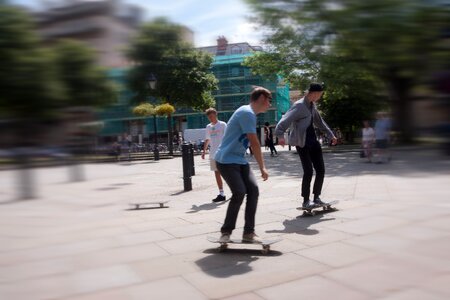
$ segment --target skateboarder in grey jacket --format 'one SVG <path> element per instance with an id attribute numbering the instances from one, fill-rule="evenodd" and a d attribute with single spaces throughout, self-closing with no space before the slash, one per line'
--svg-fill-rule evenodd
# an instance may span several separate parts
<path id="1" fill-rule="evenodd" d="M 331 130 L 319 114 L 315 104 L 321 98 L 323 91 L 322 85 L 317 83 L 311 83 L 307 93 L 305 97 L 295 102 L 278 123 L 275 130 L 275 134 L 278 138 L 280 145 L 285 145 L 284 132 L 292 125 L 293 125 L 289 135 L 289 145 L 295 146 L 299 154 L 303 169 L 302 191 L 301 195 L 303 198 L 303 207 L 307 208 L 311 208 L 318 205 L 324 205 L 320 198 L 325 172 L 321 146 L 316 137 L 314 126 L 327 133 L 334 146 L 337 142 L 337 139 Z M 313 167 L 316 172 L 316 175 L 313 189 L 314 199 L 312 204 L 310 201 L 310 188 L 313 172 Z"/>

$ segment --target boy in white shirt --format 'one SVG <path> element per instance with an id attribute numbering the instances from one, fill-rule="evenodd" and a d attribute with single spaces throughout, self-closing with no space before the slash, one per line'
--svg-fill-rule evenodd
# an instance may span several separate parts
<path id="1" fill-rule="evenodd" d="M 225 122 L 218 120 L 217 116 L 217 112 L 214 108 L 210 108 L 206 110 L 206 114 L 208 118 L 211 123 L 206 126 L 206 132 L 205 141 L 203 146 L 202 159 L 205 159 L 205 155 L 209 144 L 210 146 L 209 158 L 210 160 L 210 167 L 213 172 L 214 170 L 217 185 L 219 190 L 219 194 L 216 198 L 211 201 L 215 202 L 219 202 L 227 200 L 226 199 L 223 189 L 223 182 L 220 174 L 217 168 L 216 161 L 214 160 L 215 156 L 223 137 L 227 125 Z"/>

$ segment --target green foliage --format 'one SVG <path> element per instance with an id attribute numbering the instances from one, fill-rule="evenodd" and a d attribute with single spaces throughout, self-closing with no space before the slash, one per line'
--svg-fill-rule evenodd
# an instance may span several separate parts
<path id="1" fill-rule="evenodd" d="M 53 49 L 55 53 L 54 60 L 58 69 L 59 79 L 62 83 L 65 89 L 67 106 L 89 106 L 93 107 L 102 106 L 112 103 L 115 99 L 116 94 L 114 86 L 108 78 L 105 71 L 96 65 L 93 51 L 82 43 L 71 40 L 62 40 Z"/>
<path id="2" fill-rule="evenodd" d="M 52 63 L 52 56 L 50 52 L 39 48 L 39 41 L 32 29 L 32 25 L 28 16 L 18 9 L 4 5 L 0 5 L 0 56 L 1 60 L 0 69 L 0 117 L 7 118 L 30 119 L 46 119 L 53 116 L 52 110 L 60 105 L 60 100 L 63 96 L 61 86 L 57 80 L 56 71 Z"/>
<path id="3" fill-rule="evenodd" d="M 338 111 L 336 104 L 352 100 L 351 105 L 357 106 L 366 98 L 365 109 L 358 113 L 365 116 L 368 111 L 378 108 L 379 98 L 389 97 L 401 131 L 406 134 L 411 133 L 410 100 L 415 91 L 426 86 L 432 76 L 439 70 L 444 70 L 450 68 L 450 52 L 443 36 L 450 26 L 450 8 L 433 1 L 411 0 L 347 0 L 343 1 L 315 0 L 294 1 L 290 0 L 247 0 L 256 11 L 262 24 L 271 28 L 273 34 L 268 38 L 269 54 L 263 59 L 248 60 L 250 65 L 262 65 L 265 60 L 272 69 L 278 62 L 281 66 L 279 72 L 290 80 L 296 80 L 296 85 L 300 87 L 306 82 L 312 79 L 326 82 L 328 94 L 323 107 L 335 102 L 334 109 L 324 109 L 330 111 Z"/>
<path id="4" fill-rule="evenodd" d="M 175 108 L 171 105 L 169 103 L 166 103 L 156 106 L 155 111 L 157 115 L 162 116 L 169 116 L 175 112 Z"/>
<path id="5" fill-rule="evenodd" d="M 148 103 L 141 103 L 141 104 L 133 108 L 133 114 L 139 116 L 143 117 L 147 117 L 152 116 L 156 114 L 156 110 L 154 106 L 152 104 Z"/>
<path id="6" fill-rule="evenodd" d="M 212 102 L 211 91 L 217 89 L 217 81 L 210 70 L 213 59 L 209 54 L 193 49 L 191 45 L 184 43 L 181 38 L 181 27 L 164 19 L 157 19 L 152 22 L 145 24 L 133 41 L 127 54 L 131 60 L 136 62 L 135 66 L 130 70 L 128 80 L 129 87 L 135 93 L 134 102 L 140 102 L 145 101 L 151 96 L 181 107 L 188 107 L 199 110 L 209 107 Z M 157 79 L 156 89 L 152 90 L 148 88 L 148 77 L 153 73 Z"/>
<path id="7" fill-rule="evenodd" d="M 43 48 L 39 39 L 35 33 L 30 17 L 19 9 L 5 5 L 0 5 L 0 57 L 2 61 L 0 65 L 0 117 L 27 120 L 46 120 L 56 117 L 63 108 L 74 106 L 85 106 L 94 107 L 107 104 L 114 99 L 116 93 L 114 88 L 104 72 L 96 67 L 91 51 L 86 47 L 76 42 L 65 41 L 52 48 Z"/>

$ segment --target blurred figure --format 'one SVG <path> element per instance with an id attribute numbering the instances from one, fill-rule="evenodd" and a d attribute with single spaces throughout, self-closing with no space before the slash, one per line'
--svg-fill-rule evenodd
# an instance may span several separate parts
<path id="1" fill-rule="evenodd" d="M 368 162 L 372 162 L 372 150 L 373 144 L 375 141 L 375 132 L 373 128 L 370 125 L 368 120 L 364 120 L 363 122 L 362 137 L 362 148 L 364 153 L 364 157 L 368 158 Z"/>
<path id="2" fill-rule="evenodd" d="M 217 116 L 217 112 L 214 108 L 210 108 L 206 110 L 206 114 L 208 118 L 211 123 L 206 126 L 205 141 L 203 145 L 202 159 L 205 159 L 205 155 L 209 145 L 211 146 L 209 154 L 210 166 L 211 171 L 214 171 L 217 185 L 219 190 L 219 193 L 216 198 L 211 201 L 215 202 L 219 202 L 227 200 L 223 189 L 223 182 L 220 174 L 217 168 L 217 165 L 215 159 L 215 155 L 222 141 L 227 125 L 225 122 L 218 120 Z"/>
<path id="3" fill-rule="evenodd" d="M 341 131 L 339 127 L 337 128 L 336 129 L 335 134 L 337 139 L 337 143 L 335 144 L 339 145 L 343 144 L 343 136 Z"/>
<path id="4" fill-rule="evenodd" d="M 264 130 L 265 138 L 265 145 L 269 148 L 271 152 L 271 156 L 278 155 L 278 154 L 273 142 L 273 136 L 272 129 L 268 126 L 270 125 L 269 122 L 265 122 Z"/>
<path id="5" fill-rule="evenodd" d="M 383 112 L 377 112 L 377 120 L 375 124 L 375 128 L 376 150 L 376 163 L 388 162 L 391 158 L 389 149 L 389 145 L 391 125 L 391 121 L 388 117 L 387 113 Z"/>
<path id="6" fill-rule="evenodd" d="M 293 123 L 293 129 L 290 134 L 289 139 L 289 144 L 295 146 L 300 157 L 303 169 L 302 190 L 301 195 L 303 198 L 303 208 L 312 208 L 318 205 L 324 205 L 320 198 L 325 172 L 322 150 L 320 143 L 318 142 L 314 127 L 314 124 L 329 135 L 332 139 L 332 145 L 337 144 L 337 139 L 332 131 L 321 117 L 316 107 L 315 103 L 319 101 L 323 93 L 323 88 L 321 84 L 315 83 L 311 83 L 308 91 L 305 97 L 295 102 L 293 105 L 277 124 L 275 131 L 276 136 L 279 138 L 279 145 L 285 145 L 284 133 Z M 310 201 L 310 189 L 313 173 L 313 167 L 316 172 L 316 175 L 313 189 L 314 199 L 312 204 Z"/>

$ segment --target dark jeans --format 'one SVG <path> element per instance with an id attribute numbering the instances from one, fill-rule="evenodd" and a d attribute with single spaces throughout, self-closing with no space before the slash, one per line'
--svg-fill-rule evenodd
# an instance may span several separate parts
<path id="1" fill-rule="evenodd" d="M 310 185 L 312 180 L 313 172 L 313 167 L 316 173 L 313 190 L 313 194 L 317 197 L 321 194 L 322 187 L 324 179 L 325 172 L 325 168 L 323 159 L 322 150 L 320 145 L 318 142 L 311 145 L 301 148 L 297 146 L 296 148 L 301 160 L 304 174 L 303 173 L 302 186 L 302 192 L 301 194 L 304 199 L 308 199 L 310 194 Z"/>
<path id="2" fill-rule="evenodd" d="M 221 230 L 222 233 L 231 233 L 235 228 L 238 214 L 245 195 L 247 195 L 247 199 L 245 211 L 245 219 L 244 234 L 254 233 L 255 217 L 259 195 L 259 191 L 255 177 L 248 164 L 244 165 L 236 164 L 222 164 L 217 161 L 217 167 L 221 175 L 231 189 L 232 195 L 228 207 L 225 220 Z"/>
<path id="3" fill-rule="evenodd" d="M 277 154 L 277 151 L 272 140 L 273 139 L 267 139 L 265 143 L 266 146 L 268 146 L 271 152 L 271 154 L 275 154 L 273 153 Z"/>

